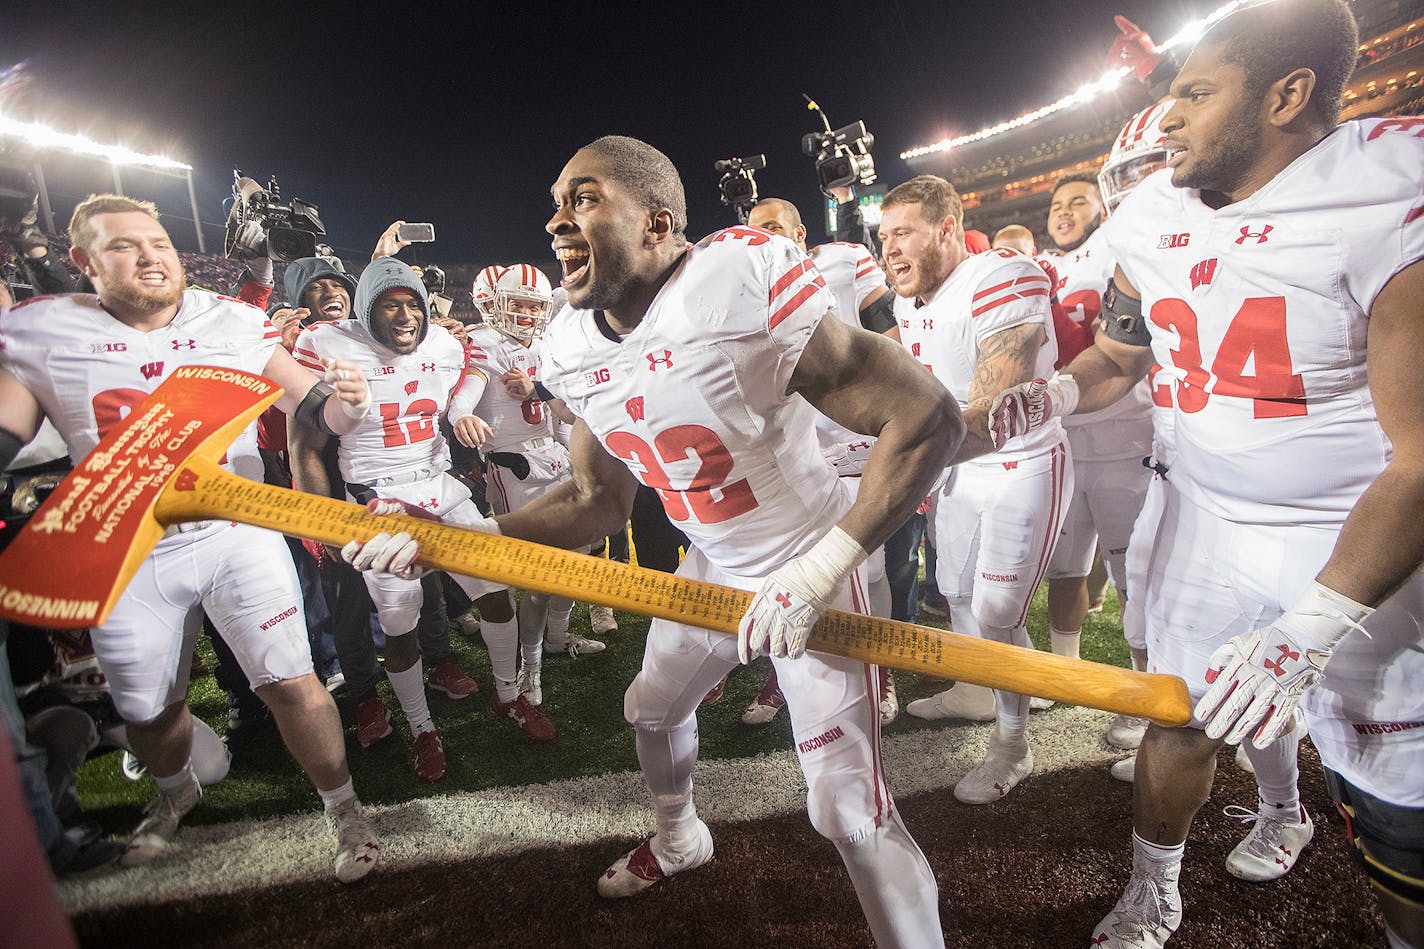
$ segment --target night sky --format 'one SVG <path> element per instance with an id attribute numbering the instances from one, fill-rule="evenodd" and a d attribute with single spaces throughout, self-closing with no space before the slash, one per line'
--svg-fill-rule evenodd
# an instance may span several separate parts
<path id="1" fill-rule="evenodd" d="M 1101 74 L 1116 12 L 1130 16 L 1160 41 L 1217 6 L 1217 0 L 1159 3 L 1125 0 L 1021 4 L 911 0 L 861 5 L 844 2 L 733 4 L 544 4 L 515 2 L 498 6 L 475 4 L 448 15 L 429 5 L 292 5 L 278 12 L 256 12 L 252 3 L 214 5 L 214 12 L 177 12 L 172 5 L 116 4 L 75 17 L 56 4 L 34 3 L 7 12 L 0 26 L 0 67 L 27 59 L 34 78 L 33 115 L 67 131 L 167 154 L 193 164 L 204 220 L 219 221 L 234 165 L 260 180 L 275 172 L 285 194 L 318 204 L 332 243 L 348 259 L 363 260 L 381 229 L 394 218 L 434 222 L 439 241 L 420 256 L 438 262 L 552 262 L 543 226 L 549 214 L 548 188 L 573 150 L 604 133 L 634 134 L 665 150 L 681 170 L 688 193 L 691 236 L 735 222 L 732 210 L 718 205 L 714 159 L 765 152 L 769 166 L 757 176 L 762 196 L 788 196 L 810 217 L 820 201 L 811 160 L 800 155 L 800 136 L 820 126 L 799 95 L 811 93 L 838 127 L 862 117 L 878 139 L 875 154 L 881 181 L 892 185 L 910 176 L 898 151 L 997 122 L 1049 102 Z M 86 176 L 60 168 L 48 171 L 57 215 L 66 218 L 76 196 L 112 187 L 102 166 Z M 156 198 L 164 211 L 187 213 L 183 185 L 125 172 L 129 193 Z M 208 228 L 209 250 L 219 243 L 217 230 Z"/>

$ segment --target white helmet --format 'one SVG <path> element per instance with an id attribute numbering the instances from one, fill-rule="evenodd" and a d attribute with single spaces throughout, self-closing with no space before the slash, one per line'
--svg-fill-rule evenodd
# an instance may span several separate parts
<path id="1" fill-rule="evenodd" d="M 552 314 L 552 286 L 547 276 L 534 265 L 521 263 L 509 266 L 495 283 L 495 300 L 490 320 L 494 328 L 517 340 L 525 341 L 540 337 Z"/>
<path id="2" fill-rule="evenodd" d="M 471 293 L 475 307 L 485 321 L 489 321 L 492 315 L 495 299 L 495 286 L 500 277 L 504 274 L 507 268 L 497 264 L 492 264 L 480 270 L 473 282 Z"/>
<path id="3" fill-rule="evenodd" d="M 1110 214 L 1134 187 L 1149 175 L 1166 164 L 1168 154 L 1164 144 L 1165 136 L 1160 127 L 1160 122 L 1174 103 L 1174 99 L 1167 99 L 1138 113 L 1127 123 L 1115 141 L 1109 156 L 1099 174 L 1099 189 L 1106 208 Z"/>

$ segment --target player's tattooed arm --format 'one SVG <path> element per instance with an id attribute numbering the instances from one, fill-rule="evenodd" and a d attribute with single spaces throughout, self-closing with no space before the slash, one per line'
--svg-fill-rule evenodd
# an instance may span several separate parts
<path id="1" fill-rule="evenodd" d="M 1421 260 L 1398 272 L 1376 297 L 1370 311 L 1367 344 L 1368 381 L 1381 428 L 1393 447 L 1390 460 L 1356 503 L 1344 523 L 1332 555 L 1317 578 L 1319 583 L 1361 604 L 1374 607 L 1412 575 L 1424 558 L 1424 478 L 1424 374 L 1419 373 L 1417 357 L 1424 335 L 1424 264 Z"/>
<path id="2" fill-rule="evenodd" d="M 980 344 L 975 373 L 969 389 L 969 406 L 965 412 L 966 436 L 954 460 L 956 464 L 997 450 L 990 439 L 989 417 L 994 398 L 1006 389 L 1033 379 L 1039 351 L 1047 337 L 1042 323 L 1030 323 L 1004 329 L 983 340 Z"/>
<path id="3" fill-rule="evenodd" d="M 517 511 L 495 518 L 503 535 L 568 549 L 586 548 L 623 529 L 631 513 L 637 482 L 624 463 L 608 454 L 584 422 L 576 420 L 570 438 L 571 478 Z"/>
<path id="4" fill-rule="evenodd" d="M 0 369 L 0 472 L 8 467 L 23 446 L 35 437 L 43 418 L 42 408 L 24 384 L 11 373 Z"/>

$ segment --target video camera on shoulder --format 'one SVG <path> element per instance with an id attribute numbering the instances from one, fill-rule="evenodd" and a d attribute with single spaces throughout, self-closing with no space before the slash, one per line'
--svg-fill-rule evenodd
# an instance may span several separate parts
<path id="1" fill-rule="evenodd" d="M 735 208 L 740 223 L 745 223 L 751 208 L 758 202 L 758 192 L 754 172 L 766 168 L 766 159 L 762 153 L 745 158 L 734 157 L 714 162 L 714 170 L 723 173 L 718 185 L 722 204 Z"/>
<path id="2" fill-rule="evenodd" d="M 327 233 L 315 205 L 295 197 L 284 204 L 275 176 L 271 177 L 266 189 L 234 168 L 233 194 L 229 205 L 223 252 L 229 259 L 246 260 L 267 257 L 275 261 L 287 262 L 317 255 L 316 237 Z"/>
<path id="3" fill-rule="evenodd" d="M 832 188 L 872 184 L 876 178 L 873 159 L 870 151 L 874 143 L 874 137 L 867 129 L 863 121 L 859 120 L 839 129 L 832 129 L 828 118 L 815 101 L 803 94 L 809 109 L 819 114 L 825 127 L 824 131 L 805 134 L 802 141 L 803 153 L 815 159 L 817 176 L 822 191 L 828 194 Z"/>

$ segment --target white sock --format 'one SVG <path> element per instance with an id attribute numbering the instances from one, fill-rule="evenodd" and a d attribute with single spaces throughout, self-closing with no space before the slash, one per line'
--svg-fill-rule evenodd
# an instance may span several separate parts
<path id="1" fill-rule="evenodd" d="M 1174 845 L 1157 845 L 1142 838 L 1134 831 L 1132 842 L 1134 871 L 1140 870 L 1155 876 L 1179 867 L 1184 856 L 1185 842 Z"/>
<path id="2" fill-rule="evenodd" d="M 553 646 L 566 646 L 569 640 L 569 630 L 573 605 L 573 601 L 569 598 L 551 595 L 548 610 L 546 639 Z"/>
<path id="3" fill-rule="evenodd" d="M 324 806 L 325 810 L 329 811 L 343 803 L 356 797 L 352 778 L 348 777 L 345 783 L 331 790 L 317 789 Z"/>
<path id="4" fill-rule="evenodd" d="M 498 700 L 503 703 L 513 701 L 518 695 L 516 680 L 519 648 L 519 632 L 516 619 L 512 619 L 498 624 L 482 618 L 482 635 L 488 650 Z"/>
<path id="5" fill-rule="evenodd" d="M 1051 628 L 1050 633 L 1052 653 L 1074 659 L 1080 658 L 1080 652 L 1081 630 L 1075 631 L 1065 631 Z"/>
<path id="6" fill-rule="evenodd" d="M 1148 655 L 1146 650 L 1130 647 L 1132 670 L 1140 672 L 1146 672 L 1148 668 Z"/>
<path id="7" fill-rule="evenodd" d="M 542 656 L 542 645 L 548 613 L 548 595 L 526 591 L 523 595 L 518 610 L 518 619 L 520 654 L 524 664 L 538 665 Z"/>
<path id="8" fill-rule="evenodd" d="M 1272 815 L 1299 822 L 1298 757 L 1299 729 L 1293 728 L 1264 749 L 1257 749 L 1247 740 L 1241 744 L 1254 768 L 1260 803 L 1260 814 Z"/>
<path id="9" fill-rule="evenodd" d="M 387 671 L 387 677 L 404 713 L 413 736 L 436 729 L 432 722 L 425 691 L 423 663 L 418 659 L 411 667 L 401 672 Z"/>
<path id="10" fill-rule="evenodd" d="M 154 775 L 155 782 L 160 791 L 171 792 L 180 791 L 190 786 L 194 780 L 194 774 L 191 757 L 175 775 L 163 777 Z"/>
<path id="11" fill-rule="evenodd" d="M 666 732 L 636 727 L 635 738 L 640 769 L 651 794 L 658 833 L 654 845 L 659 854 L 681 856 L 690 853 L 697 841 L 697 815 L 693 800 L 692 773 L 696 765 L 698 746 L 698 731 L 695 718 Z"/>

